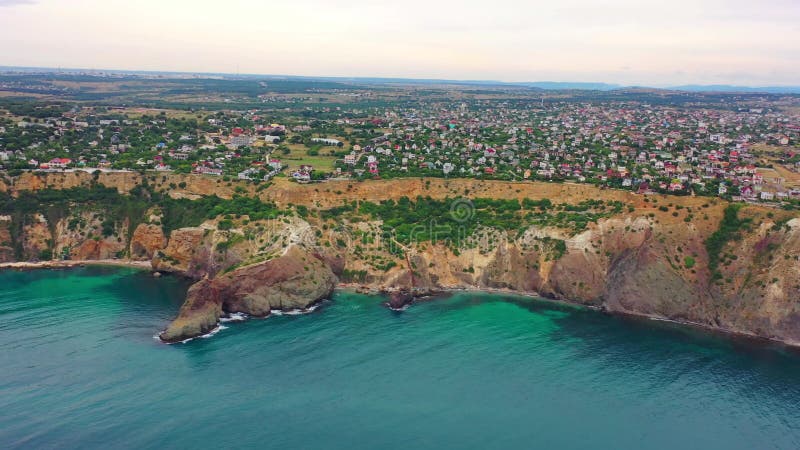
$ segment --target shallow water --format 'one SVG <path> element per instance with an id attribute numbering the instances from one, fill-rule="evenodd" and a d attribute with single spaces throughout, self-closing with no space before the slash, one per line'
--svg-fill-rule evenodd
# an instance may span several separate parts
<path id="1" fill-rule="evenodd" d="M 312 314 L 228 323 L 213 337 L 167 347 L 152 338 L 176 314 L 188 286 L 174 278 L 153 279 L 145 272 L 115 268 L 81 268 L 56 271 L 0 272 L 0 448 L 181 448 L 195 446 L 278 448 L 436 448 L 673 448 L 738 449 L 800 448 L 800 353 L 777 345 L 715 335 L 668 323 L 612 317 L 590 310 L 524 298 L 468 293 L 418 304 L 401 313 L 386 310 L 377 298 L 341 292 Z"/>

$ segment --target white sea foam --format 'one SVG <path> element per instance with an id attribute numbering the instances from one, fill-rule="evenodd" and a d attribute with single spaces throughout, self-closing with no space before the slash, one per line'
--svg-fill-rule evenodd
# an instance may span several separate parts
<path id="1" fill-rule="evenodd" d="M 221 325 L 217 325 L 214 329 L 203 335 L 192 338 L 185 339 L 179 342 L 185 344 L 194 340 L 200 338 L 206 339 L 211 337 L 223 330 L 227 329 L 228 327 Z M 163 342 L 160 337 L 160 333 L 153 336 L 153 338 L 159 341 L 159 342 Z M 177 342 L 165 342 L 170 345 Z"/>
<path id="2" fill-rule="evenodd" d="M 304 309 L 280 310 L 271 310 L 270 313 L 277 316 L 285 316 L 283 315 L 294 316 L 299 315 L 308 314 L 316 310 L 320 305 L 313 305 L 309 307 Z"/>
<path id="3" fill-rule="evenodd" d="M 657 317 L 648 317 L 650 320 L 662 322 L 676 323 L 680 323 L 680 322 L 670 319 L 663 318 Z"/>
<path id="4" fill-rule="evenodd" d="M 227 316 L 228 317 L 223 317 L 219 319 L 220 323 L 237 322 L 241 322 L 246 320 L 250 317 L 247 314 L 243 313 L 232 313 Z"/>
<path id="5" fill-rule="evenodd" d="M 211 337 L 223 330 L 229 328 L 223 325 L 219 325 L 213 329 L 209 332 L 203 335 L 199 336 L 199 338 L 203 338 L 206 339 Z"/>
<path id="6" fill-rule="evenodd" d="M 222 323 L 241 322 L 246 321 L 250 317 L 248 314 L 239 312 L 229 314 L 225 317 L 221 317 L 217 326 L 206 334 L 196 337 L 183 340 L 178 342 L 185 344 L 195 339 L 201 338 L 206 339 L 212 337 L 221 331 L 229 328 Z M 299 315 L 308 314 L 316 310 L 320 306 L 317 304 L 304 309 L 280 310 L 271 310 L 271 315 L 281 316 L 286 315 L 292 316 Z M 161 342 L 160 334 L 157 334 L 152 337 Z"/>

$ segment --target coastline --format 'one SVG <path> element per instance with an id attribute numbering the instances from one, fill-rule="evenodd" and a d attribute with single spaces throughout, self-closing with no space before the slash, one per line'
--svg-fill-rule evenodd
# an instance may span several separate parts
<path id="1" fill-rule="evenodd" d="M 656 315 L 619 311 L 612 311 L 600 306 L 589 305 L 567 299 L 562 299 L 545 297 L 535 292 L 521 291 L 505 288 L 497 288 L 466 286 L 458 287 L 443 287 L 436 293 L 413 299 L 414 301 L 435 299 L 438 294 L 444 295 L 448 294 L 469 292 L 476 293 L 509 295 L 582 308 L 610 315 L 637 320 L 644 320 L 658 322 L 665 322 L 724 336 L 728 338 L 745 339 L 749 341 L 781 345 L 794 351 L 800 351 L 800 341 L 784 340 L 772 337 L 760 336 L 749 332 L 680 319 L 673 319 Z M 388 290 L 357 283 L 339 283 L 335 290 L 353 292 L 365 295 L 381 295 Z"/>
<path id="2" fill-rule="evenodd" d="M 14 262 L 0 263 L 0 270 L 5 269 L 33 270 L 36 269 L 57 269 L 77 267 L 81 267 L 90 265 L 101 266 L 109 266 L 135 268 L 143 270 L 152 270 L 152 265 L 150 261 L 141 261 L 122 259 L 104 259 L 102 260 L 69 260 L 51 261 L 29 262 Z"/>
<path id="3" fill-rule="evenodd" d="M 602 307 L 584 304 L 566 299 L 558 299 L 545 297 L 535 292 L 521 291 L 505 288 L 497 288 L 466 286 L 448 286 L 440 289 L 427 295 L 416 297 L 414 301 L 423 300 L 427 301 L 435 299 L 439 295 L 470 292 L 489 294 L 499 294 L 510 295 L 565 305 L 575 306 L 626 318 L 666 322 L 698 329 L 731 337 L 782 345 L 793 350 L 800 351 L 800 341 L 782 340 L 777 338 L 761 336 L 748 332 L 701 323 L 647 314 L 634 313 L 621 311 L 610 311 Z M 133 268 L 143 270 L 153 270 L 151 261 L 139 261 L 123 259 L 105 259 L 101 260 L 76 260 L 25 262 L 14 262 L 0 263 L 0 271 L 4 269 L 30 270 L 45 269 L 61 269 L 90 266 L 105 266 Z M 353 292 L 364 295 L 383 295 L 393 290 L 360 283 L 338 283 L 334 290 Z"/>

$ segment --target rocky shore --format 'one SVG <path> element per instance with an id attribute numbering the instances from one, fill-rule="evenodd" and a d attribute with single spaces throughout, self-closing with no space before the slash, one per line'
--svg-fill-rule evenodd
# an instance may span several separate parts
<path id="1" fill-rule="evenodd" d="M 0 269 L 19 269 L 23 270 L 44 269 L 53 269 L 77 267 L 90 266 L 88 265 L 103 266 L 130 267 L 145 270 L 153 269 L 150 261 L 142 261 L 119 259 L 102 259 L 100 260 L 63 260 L 30 262 L 8 262 L 0 263 Z"/>
<path id="2" fill-rule="evenodd" d="M 189 289 L 186 300 L 177 317 L 159 337 L 165 342 L 176 342 L 208 333 L 216 327 L 222 314 L 243 313 L 257 317 L 267 317 L 275 310 L 282 311 L 305 309 L 322 300 L 330 297 L 337 282 L 337 278 L 328 266 L 315 256 L 293 245 L 285 254 L 273 260 L 237 269 L 212 279 L 205 278 L 195 284 Z"/>
<path id="3" fill-rule="evenodd" d="M 697 197 L 641 196 L 626 192 L 552 184 L 410 179 L 352 184 L 332 182 L 321 185 L 275 185 L 258 194 L 272 201 L 281 214 L 273 219 L 253 219 L 245 214 L 225 214 L 192 222 L 191 226 L 171 227 L 159 206 L 150 207 L 136 222 L 123 218 L 101 220 L 102 212 L 83 208 L 52 220 L 44 211 L 0 218 L 0 268 L 57 268 L 88 264 L 124 265 L 184 276 L 195 281 L 180 314 L 161 336 L 170 343 L 212 331 L 223 314 L 240 312 L 263 317 L 275 310 L 304 309 L 327 296 L 340 282 L 368 293 L 383 293 L 390 308 L 402 309 L 425 295 L 450 290 L 480 290 L 535 295 L 617 313 L 693 324 L 717 330 L 781 341 L 794 345 L 800 343 L 800 218 L 797 213 L 749 205 L 732 206 L 720 200 Z M 552 222 L 520 221 L 517 228 L 478 225 L 458 244 L 433 240 L 424 232 L 420 241 L 398 247 L 396 240 L 386 239 L 384 219 L 359 212 L 352 199 L 377 202 L 386 199 L 429 197 L 447 199 L 467 193 L 491 199 L 549 201 Z M 13 189 L 91 183 L 91 180 L 28 177 L 15 183 Z M 195 196 L 218 194 L 216 186 L 190 177 L 184 179 Z M 578 207 L 584 200 L 617 204 L 613 213 L 593 214 Z M 101 178 L 126 193 L 142 180 Z M 13 261 L 42 259 L 67 253 L 72 260 L 35 263 Z M 531 206 L 513 217 L 545 214 Z M 163 190 L 178 179 L 166 176 L 159 182 Z M 113 259 L 113 255 L 128 256 L 134 260 Z M 572 218 L 563 224 L 556 219 L 561 216 Z M 223 188 L 231 196 L 235 184 Z M 579 228 L 574 220 L 586 220 Z"/>

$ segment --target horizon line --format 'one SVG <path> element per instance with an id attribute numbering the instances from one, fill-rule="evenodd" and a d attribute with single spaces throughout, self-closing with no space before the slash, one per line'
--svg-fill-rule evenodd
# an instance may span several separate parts
<path id="1" fill-rule="evenodd" d="M 318 75 L 244 73 L 201 71 L 189 71 L 134 69 L 91 68 L 28 66 L 0 65 L 0 72 L 16 71 L 68 72 L 103 73 L 103 72 L 135 75 L 139 74 L 190 75 L 199 76 L 254 77 L 286 78 L 367 81 L 374 80 L 387 82 L 394 81 L 406 81 L 475 84 L 483 84 L 504 85 L 522 87 L 535 84 L 562 84 L 606 86 L 609 90 L 633 88 L 646 88 L 668 90 L 680 90 L 680 88 L 733 88 L 756 89 L 787 89 L 800 90 L 800 81 L 796 84 L 777 84 L 757 85 L 695 82 L 678 84 L 629 84 L 601 81 L 544 80 L 528 81 L 506 81 L 490 79 L 427 78 L 423 77 L 383 76 Z"/>

